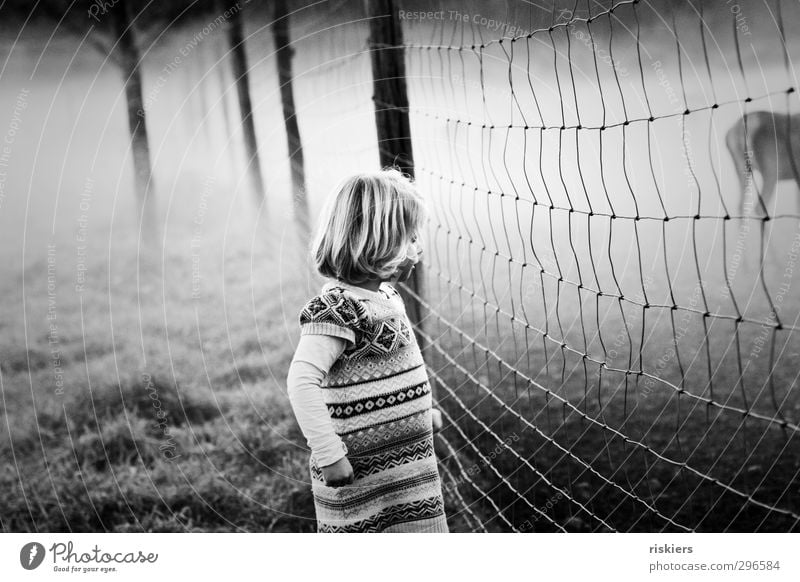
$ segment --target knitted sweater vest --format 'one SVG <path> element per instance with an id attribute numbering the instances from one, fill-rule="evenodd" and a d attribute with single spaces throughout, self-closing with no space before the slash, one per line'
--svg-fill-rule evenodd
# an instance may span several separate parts
<path id="1" fill-rule="evenodd" d="M 421 353 L 400 295 L 391 285 L 385 283 L 375 292 L 338 282 L 329 282 L 305 306 L 300 315 L 301 334 L 325 334 L 347 339 L 347 347 L 322 382 L 321 388 L 335 432 L 343 439 L 355 478 L 351 485 L 333 488 L 325 485 L 321 471 L 313 457 L 309 461 L 318 532 L 447 532 L 441 484 L 433 443 L 430 386 Z"/>

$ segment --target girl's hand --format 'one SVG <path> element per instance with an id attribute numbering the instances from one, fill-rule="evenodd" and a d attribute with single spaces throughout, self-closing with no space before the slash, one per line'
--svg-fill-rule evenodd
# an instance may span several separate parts
<path id="1" fill-rule="evenodd" d="M 350 484 L 354 481 L 354 473 L 351 465 L 346 455 L 332 464 L 321 468 L 325 484 L 330 487 L 338 487 Z"/>
<path id="2" fill-rule="evenodd" d="M 443 424 L 441 411 L 435 408 L 432 408 L 432 418 L 433 432 L 436 433 L 441 431 Z"/>

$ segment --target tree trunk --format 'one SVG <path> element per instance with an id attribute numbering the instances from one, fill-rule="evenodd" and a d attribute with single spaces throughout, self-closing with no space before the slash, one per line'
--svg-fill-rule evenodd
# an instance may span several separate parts
<path id="1" fill-rule="evenodd" d="M 200 43 L 192 56 L 192 65 L 190 68 L 190 82 L 196 81 L 196 89 L 195 89 L 200 116 L 197 121 L 203 125 L 202 130 L 208 152 L 213 152 L 216 146 L 213 142 L 213 132 L 212 119 L 209 115 L 210 109 L 206 91 L 208 85 L 207 80 L 203 78 L 208 71 L 206 60 L 204 54 L 206 51 L 203 47 L 204 45 Z"/>
<path id="2" fill-rule="evenodd" d="M 378 139 L 380 163 L 382 167 L 395 166 L 413 178 L 414 173 L 410 126 L 408 114 L 408 104 L 402 31 L 393 0 L 364 0 L 370 23 L 369 49 L 371 56 L 374 89 L 373 93 Z M 401 288 L 407 306 L 409 318 L 418 330 L 422 330 L 422 316 L 420 303 Z M 419 265 L 406 283 L 407 287 L 422 298 L 422 270 Z M 421 348 L 426 346 L 423 338 L 418 336 Z"/>
<path id="3" fill-rule="evenodd" d="M 239 162 L 237 142 L 229 140 L 234 132 L 230 112 L 230 101 L 228 91 L 228 80 L 226 74 L 226 67 L 229 65 L 226 57 L 227 52 L 224 45 L 219 47 L 220 51 L 218 62 L 216 68 L 220 99 L 219 107 L 221 107 L 226 147 L 231 164 L 230 169 L 231 173 L 235 175 L 238 171 L 239 167 Z"/>
<path id="4" fill-rule="evenodd" d="M 115 33 L 119 50 L 119 59 L 125 87 L 129 129 L 131 136 L 135 182 L 135 190 L 141 217 L 144 222 L 143 226 L 148 229 L 155 226 L 155 208 L 154 188 L 146 124 L 146 113 L 143 102 L 139 52 L 136 45 L 131 20 L 130 4 L 128 0 L 118 0 L 111 13 Z"/>
<path id="5" fill-rule="evenodd" d="M 288 148 L 291 170 L 293 207 L 299 234 L 304 248 L 310 236 L 309 209 L 306 195 L 303 152 L 294 102 L 292 62 L 294 50 L 290 45 L 289 22 L 289 16 L 285 0 L 275 0 L 274 31 L 277 59 L 278 76 L 281 95 L 283 116 L 287 135 Z"/>
<path id="6" fill-rule="evenodd" d="M 256 199 L 256 203 L 261 206 L 265 197 L 265 190 L 260 165 L 250 94 L 247 60 L 243 36 L 243 26 L 241 16 L 241 8 L 236 4 L 236 9 L 231 8 L 232 13 L 228 23 L 227 30 L 231 51 L 234 82 L 236 86 L 244 138 L 247 169 L 251 184 L 252 191 Z"/>

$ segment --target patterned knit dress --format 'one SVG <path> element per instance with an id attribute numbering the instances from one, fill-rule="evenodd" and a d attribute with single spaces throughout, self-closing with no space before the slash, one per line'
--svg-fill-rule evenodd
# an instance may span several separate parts
<path id="1" fill-rule="evenodd" d="M 355 475 L 353 484 L 335 488 L 326 486 L 313 456 L 309 461 L 318 532 L 448 532 L 441 486 L 433 444 L 430 386 L 422 357 L 401 297 L 394 287 L 385 283 L 375 292 L 339 282 L 329 282 L 306 304 L 300 315 L 301 334 L 324 334 L 349 339 L 347 347 L 323 381 L 322 391 L 335 431 L 344 442 Z"/>

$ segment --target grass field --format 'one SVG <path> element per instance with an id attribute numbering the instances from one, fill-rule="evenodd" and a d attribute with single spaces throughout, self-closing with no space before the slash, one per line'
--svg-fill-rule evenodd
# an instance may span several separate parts
<path id="1" fill-rule="evenodd" d="M 87 263 L 87 288 L 80 296 L 71 290 L 72 253 L 60 247 L 55 319 L 48 319 L 47 259 L 30 264 L 24 275 L 25 315 L 18 308 L 24 278 L 4 278 L 3 330 L 0 348 L 3 420 L 0 454 L 3 463 L 0 517 L 4 531 L 314 531 L 305 442 L 289 410 L 283 383 L 296 335 L 293 312 L 300 306 L 308 282 L 285 270 L 276 278 L 280 257 L 262 242 L 250 247 L 245 239 L 203 240 L 202 298 L 191 299 L 193 267 L 186 236 L 177 236 L 162 263 L 152 249 L 120 244 L 110 264 L 102 252 Z"/>

